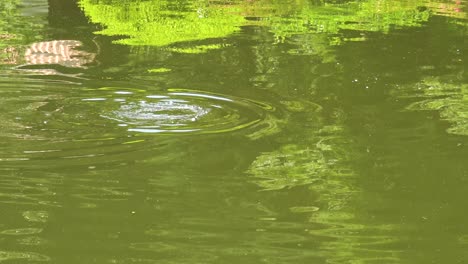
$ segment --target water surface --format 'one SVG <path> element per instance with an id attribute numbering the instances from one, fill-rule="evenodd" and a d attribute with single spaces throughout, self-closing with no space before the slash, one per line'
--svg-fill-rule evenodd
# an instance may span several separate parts
<path id="1" fill-rule="evenodd" d="M 468 232 L 464 197 L 468 190 L 468 97 L 466 1 L 268 1 L 188 1 L 6 0 L 0 4 L 0 203 L 0 263 L 419 263 L 467 263 Z"/>

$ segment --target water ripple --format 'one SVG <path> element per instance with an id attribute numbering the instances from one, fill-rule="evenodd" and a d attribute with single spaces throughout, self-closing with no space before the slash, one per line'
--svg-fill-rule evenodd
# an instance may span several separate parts
<path id="1" fill-rule="evenodd" d="M 143 98 L 136 96 L 131 92 L 116 91 L 115 93 L 123 97 L 118 100 L 111 101 L 117 108 L 100 116 L 116 122 L 119 127 L 127 127 L 127 131 L 146 133 L 186 133 L 207 134 L 227 132 L 231 132 L 243 129 L 257 126 L 266 120 L 267 115 L 275 110 L 274 107 L 265 103 L 242 98 L 204 92 L 194 90 L 176 89 L 170 89 L 165 93 L 145 95 Z M 97 98 L 86 98 L 87 101 L 96 101 Z"/>
<path id="2" fill-rule="evenodd" d="M 22 214 L 25 219 L 26 220 L 30 222 L 36 222 L 45 223 L 48 221 L 49 215 L 47 211 L 24 211 L 23 214 Z"/>
<path id="3" fill-rule="evenodd" d="M 48 261 L 51 259 L 47 256 L 36 253 L 30 252 L 26 252 L 6 251 L 0 251 L 0 262 L 5 261 L 19 260 L 34 261 Z"/>
<path id="4" fill-rule="evenodd" d="M 11 229 L 5 230 L 0 232 L 0 234 L 5 235 L 15 235 L 13 236 L 28 235 L 37 234 L 42 232 L 42 229 L 38 228 L 19 228 L 17 229 Z"/>

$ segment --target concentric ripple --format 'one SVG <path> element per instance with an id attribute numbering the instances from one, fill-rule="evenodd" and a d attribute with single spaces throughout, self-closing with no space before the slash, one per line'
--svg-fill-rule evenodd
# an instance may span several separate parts
<path id="1" fill-rule="evenodd" d="M 149 133 L 218 133 L 235 131 L 260 124 L 265 120 L 268 112 L 272 112 L 275 108 L 265 103 L 237 97 L 227 97 L 222 95 L 191 90 L 177 89 L 170 89 L 166 93 L 160 94 L 152 94 L 144 96 L 136 101 L 133 92 L 120 91 L 116 92 L 122 97 L 113 101 L 119 104 L 117 109 L 100 116 L 117 122 L 117 126 L 128 127 L 128 131 Z M 101 100 L 107 100 L 105 97 Z"/>

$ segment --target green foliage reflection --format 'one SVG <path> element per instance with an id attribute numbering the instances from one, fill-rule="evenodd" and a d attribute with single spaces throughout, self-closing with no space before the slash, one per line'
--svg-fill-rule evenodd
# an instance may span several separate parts
<path id="1" fill-rule="evenodd" d="M 276 190 L 286 188 L 290 188 L 302 185 L 317 184 L 313 186 L 325 190 L 330 190 L 329 186 L 323 186 L 323 184 L 330 185 L 335 185 L 335 180 L 340 177 L 345 177 L 352 174 L 349 170 L 340 167 L 340 162 L 345 158 L 342 151 L 336 148 L 335 144 L 337 140 L 343 140 L 334 132 L 323 133 L 324 130 L 342 130 L 337 126 L 330 126 L 308 136 L 317 139 L 310 142 L 298 144 L 287 144 L 275 151 L 264 153 L 255 160 L 249 171 L 254 177 L 259 178 L 255 182 L 265 190 Z M 338 189 L 346 192 L 349 188 L 343 186 Z"/>
<path id="2" fill-rule="evenodd" d="M 305 186 L 320 198 L 316 201 L 300 201 L 302 204 L 291 204 L 289 209 L 290 213 L 308 216 L 311 227 L 307 233 L 322 241 L 319 246 L 323 256 L 327 259 L 327 263 L 346 263 L 350 260 L 360 263 L 377 262 L 383 259 L 385 263 L 401 263 L 400 252 L 383 249 L 400 240 L 394 234 L 395 226 L 389 224 L 372 222 L 362 218 L 363 213 L 356 208 L 356 204 L 361 204 L 361 190 L 357 183 L 357 176 L 351 166 L 352 160 L 357 158 L 357 154 L 346 130 L 343 117 L 334 120 L 335 124 L 324 125 L 319 129 L 294 129 L 297 135 L 289 130 L 288 136 L 297 140 L 284 140 L 290 142 L 273 151 L 262 153 L 252 164 L 248 171 L 253 177 L 256 184 L 266 191 L 277 191 L 281 189 L 292 193 L 296 192 Z M 344 113 L 337 113 L 336 116 L 344 116 Z"/>
<path id="3" fill-rule="evenodd" d="M 162 0 L 140 1 L 115 1 L 81 0 L 80 5 L 92 22 L 99 23 L 106 27 L 98 33 L 115 36 L 124 35 L 130 37 L 121 39 L 118 43 L 133 45 L 151 45 L 162 46 L 178 42 L 199 40 L 211 38 L 221 38 L 240 30 L 240 26 L 251 25 L 259 25 L 269 27 L 279 40 L 295 35 L 309 33 L 328 33 L 337 34 L 344 30 L 388 32 L 391 28 L 398 27 L 419 26 L 430 18 L 432 10 L 438 7 L 437 2 L 421 0 L 411 1 L 384 1 L 378 0 L 356 1 L 347 1 L 343 3 L 328 3 L 322 0 L 319 4 L 306 1 L 278 1 L 272 0 L 220 2 L 201 0 L 171 2 Z M 336 36 L 331 42 L 338 43 L 344 40 L 362 40 L 362 36 L 347 38 Z M 252 17 L 257 19 L 247 19 Z"/>
<path id="4" fill-rule="evenodd" d="M 39 39 L 44 22 L 41 17 L 26 17 L 21 14 L 20 9 L 21 8 L 20 1 L 16 0 L 2 0 L 0 3 L 0 64 L 13 64 L 17 63 L 20 52 L 20 45 L 32 42 Z"/>
<path id="5" fill-rule="evenodd" d="M 420 0 L 416 1 L 389 1 L 369 0 L 367 1 L 354 1 L 344 4 L 324 4 L 320 6 L 308 5 L 303 5 L 293 12 L 281 16 L 269 15 L 264 18 L 265 22 L 269 25 L 272 31 L 279 37 L 285 37 L 297 34 L 310 33 L 338 33 L 342 30 L 373 31 L 388 32 L 392 27 L 413 26 L 418 26 L 429 18 L 429 9 L 418 9 L 425 1 Z M 361 38 L 347 39 L 350 40 L 360 40 Z"/>
<path id="6" fill-rule="evenodd" d="M 19 0 L 2 0 L 0 3 L 0 44 L 6 40 L 18 39 L 25 38 L 33 38 L 37 36 L 40 32 L 39 30 L 43 27 L 44 22 L 42 18 L 36 17 L 26 17 L 21 14 L 20 10 L 21 6 Z"/>
<path id="7" fill-rule="evenodd" d="M 183 41 L 192 41 L 210 38 L 218 38 L 226 36 L 239 30 L 238 25 L 242 24 L 245 19 L 241 16 L 233 13 L 235 7 L 227 6 L 222 8 L 218 6 L 209 5 L 206 1 L 201 1 L 192 2 L 180 1 L 176 2 L 155 0 L 149 1 L 137 1 L 133 2 L 123 1 L 102 1 L 82 0 L 80 3 L 84 11 L 94 23 L 101 23 L 107 27 L 99 33 L 106 35 L 125 35 L 130 37 L 117 41 L 118 43 L 132 45 L 149 45 L 162 46 Z"/>
<path id="8" fill-rule="evenodd" d="M 431 77 L 427 77 L 417 84 L 405 87 L 404 91 L 399 91 L 399 97 L 422 98 L 407 107 L 408 110 L 416 111 L 425 110 L 435 110 L 440 111 L 441 118 L 448 121 L 452 125 L 446 132 L 459 135 L 468 135 L 468 84 L 453 83 L 449 81 L 445 81 L 440 78 Z"/>

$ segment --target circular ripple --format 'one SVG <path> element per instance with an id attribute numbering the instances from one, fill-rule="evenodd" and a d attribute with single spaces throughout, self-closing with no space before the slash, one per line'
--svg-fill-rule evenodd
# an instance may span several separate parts
<path id="1" fill-rule="evenodd" d="M 47 103 L 20 113 L 18 122 L 24 123 L 26 133 L 18 144 L 12 144 L 9 149 L 4 148 L 0 161 L 9 162 L 10 168 L 49 168 L 57 166 L 84 166 L 87 174 L 92 175 L 102 168 L 113 166 L 126 166 L 130 152 L 154 156 L 154 149 L 164 154 L 164 160 L 169 158 L 177 159 L 190 143 L 182 142 L 175 135 L 184 135 L 224 133 L 232 133 L 255 140 L 280 131 L 284 118 L 281 104 L 278 109 L 268 104 L 249 99 L 192 90 L 173 89 L 161 91 L 123 87 L 80 88 L 67 90 L 57 96 L 39 100 Z M 47 215 L 35 215 L 33 211 L 23 214 L 26 220 L 33 222 L 47 221 Z M 83 199 L 92 199 L 103 198 L 93 191 L 84 193 L 79 189 L 77 194 Z M 29 203 L 25 197 L 21 198 L 11 196 L 11 202 Z M 105 199 L 121 199 L 113 193 Z M 56 181 L 56 175 L 51 175 L 51 180 Z M 155 135 L 165 135 L 155 139 Z M 39 201 L 49 204 L 51 201 Z M 61 91 L 65 89 L 55 89 Z"/>
<path id="2" fill-rule="evenodd" d="M 217 133 L 234 131 L 257 125 L 266 119 L 267 113 L 275 109 L 271 106 L 264 103 L 242 98 L 232 97 L 210 93 L 206 93 L 198 91 L 177 89 L 172 89 L 164 94 L 158 94 L 148 95 L 138 101 L 134 99 L 131 93 L 120 93 L 121 96 L 126 96 L 117 101 L 119 107 L 109 113 L 100 116 L 117 122 L 119 126 L 123 126 L 128 127 L 128 131 L 148 133 Z"/>

